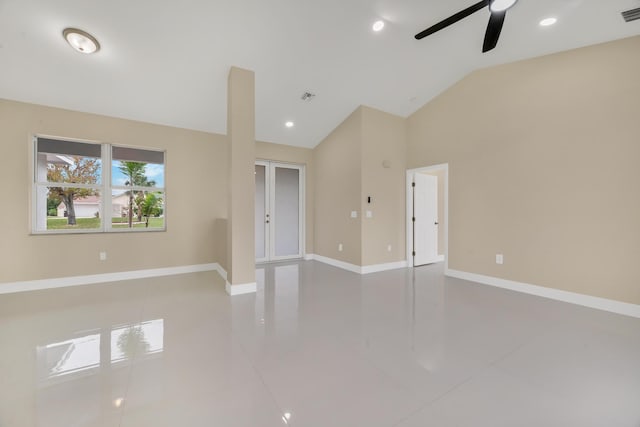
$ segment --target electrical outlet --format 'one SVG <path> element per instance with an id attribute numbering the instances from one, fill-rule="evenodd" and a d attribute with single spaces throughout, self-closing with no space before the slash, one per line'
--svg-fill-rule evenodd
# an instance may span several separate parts
<path id="1" fill-rule="evenodd" d="M 387 251 L 390 252 L 392 251 L 392 245 L 388 245 L 387 247 Z"/>
<path id="2" fill-rule="evenodd" d="M 504 262 L 504 258 L 503 254 L 496 254 L 496 264 L 502 265 Z"/>
<path id="3" fill-rule="evenodd" d="M 100 261 L 105 261 L 107 259 L 107 255 L 106 251 L 102 251 L 99 253 L 99 257 Z"/>
<path id="4" fill-rule="evenodd" d="M 366 213 L 366 218 L 372 218 L 373 216 L 373 214 L 371 210 L 367 210 Z"/>
<path id="5" fill-rule="evenodd" d="M 351 218 L 357 218 L 358 214 L 357 216 L 357 211 L 351 211 Z"/>
<path id="6" fill-rule="evenodd" d="M 338 251 L 341 251 L 339 252 L 343 251 L 343 244 L 341 243 L 339 243 L 338 247 Z"/>

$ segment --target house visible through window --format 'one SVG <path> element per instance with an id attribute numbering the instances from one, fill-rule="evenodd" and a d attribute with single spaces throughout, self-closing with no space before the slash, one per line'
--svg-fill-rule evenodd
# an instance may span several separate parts
<path id="1" fill-rule="evenodd" d="M 35 153 L 33 232 L 41 233 L 165 230 L 166 199 L 165 192 L 165 153 L 161 151 L 92 143 L 37 137 Z"/>

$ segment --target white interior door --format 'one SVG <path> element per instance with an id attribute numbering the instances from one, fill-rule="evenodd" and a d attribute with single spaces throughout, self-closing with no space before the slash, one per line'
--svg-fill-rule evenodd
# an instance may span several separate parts
<path id="1" fill-rule="evenodd" d="M 438 197 L 437 191 L 438 181 L 436 176 L 417 173 L 414 176 L 413 194 L 414 198 L 413 226 L 414 232 L 413 240 L 414 244 L 414 266 L 422 265 L 436 262 L 439 260 L 438 253 Z"/>
<path id="2" fill-rule="evenodd" d="M 303 256 L 304 234 L 304 166 L 272 162 L 256 162 L 256 261 L 260 262 L 300 258 Z"/>

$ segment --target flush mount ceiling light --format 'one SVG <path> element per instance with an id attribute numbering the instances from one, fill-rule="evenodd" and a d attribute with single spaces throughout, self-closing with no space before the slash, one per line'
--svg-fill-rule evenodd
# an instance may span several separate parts
<path id="1" fill-rule="evenodd" d="M 285 124 L 286 127 L 289 128 L 295 127 L 294 126 L 294 122 L 290 121 L 287 121 Z"/>
<path id="2" fill-rule="evenodd" d="M 557 18 L 551 17 L 543 19 L 539 23 L 539 25 L 544 27 L 553 25 L 557 22 Z"/>
<path id="3" fill-rule="evenodd" d="M 373 31 L 377 32 L 381 31 L 384 27 L 385 25 L 384 21 L 380 20 L 377 20 L 372 26 Z"/>
<path id="4" fill-rule="evenodd" d="M 512 7 L 518 1 L 516 0 L 495 0 L 491 2 L 490 6 L 490 10 L 493 12 L 500 12 L 505 11 Z"/>
<path id="5" fill-rule="evenodd" d="M 100 50 L 100 45 L 96 38 L 90 34 L 82 30 L 74 28 L 67 28 L 63 30 L 63 36 L 70 46 L 77 51 L 82 53 L 89 54 L 94 53 Z"/>

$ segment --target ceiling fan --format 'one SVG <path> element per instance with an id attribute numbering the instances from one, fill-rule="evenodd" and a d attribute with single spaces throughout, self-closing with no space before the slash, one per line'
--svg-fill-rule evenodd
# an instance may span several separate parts
<path id="1" fill-rule="evenodd" d="M 483 0 L 451 16 L 415 35 L 415 39 L 419 40 L 425 37 L 443 29 L 459 21 L 488 6 L 491 13 L 484 40 L 483 49 L 483 53 L 491 50 L 496 47 L 504 22 L 507 10 L 514 6 L 517 0 Z"/>

